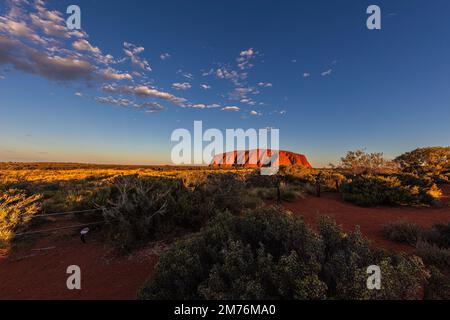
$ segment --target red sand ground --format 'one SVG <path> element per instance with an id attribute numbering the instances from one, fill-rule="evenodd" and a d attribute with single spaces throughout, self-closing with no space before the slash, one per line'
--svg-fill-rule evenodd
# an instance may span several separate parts
<path id="1" fill-rule="evenodd" d="M 73 236 L 67 235 L 38 241 L 29 248 L 20 250 L 13 254 L 7 255 L 0 253 L 0 299 L 134 299 L 138 289 L 147 278 L 151 276 L 159 254 L 165 247 L 156 245 L 135 253 L 129 257 L 121 257 L 113 254 L 112 250 L 99 241 L 89 239 L 87 244 L 82 244 L 77 236 Z M 335 218 L 338 223 L 343 225 L 344 229 L 350 231 L 358 224 L 361 228 L 363 234 L 373 240 L 375 245 L 388 249 L 412 252 L 410 247 L 397 244 L 384 239 L 381 234 L 381 229 L 384 224 L 402 219 L 418 223 L 424 227 L 428 227 L 437 222 L 450 222 L 450 207 L 440 208 L 361 208 L 342 201 L 337 194 L 324 194 L 321 198 L 309 196 L 294 203 L 284 204 L 294 212 L 303 215 L 308 223 L 314 224 L 318 217 L 322 215 L 328 215 Z M 82 290 L 69 291 L 66 287 L 66 268 L 73 264 L 80 266 L 82 274 Z M 450 202 L 450 185 L 445 188 L 445 203 Z M 37 251 L 32 249 L 55 247 L 49 250 Z"/>
<path id="2" fill-rule="evenodd" d="M 382 227 L 387 223 L 400 220 L 404 220 L 416 223 L 426 228 L 431 226 L 436 223 L 446 223 L 450 222 L 450 205 L 442 208 L 405 207 L 393 208 L 389 207 L 369 208 L 362 208 L 346 202 L 342 201 L 339 194 L 324 193 L 321 198 L 309 196 L 294 203 L 286 203 L 284 206 L 295 213 L 303 216 L 307 222 L 313 225 L 320 216 L 326 215 L 333 218 L 347 231 L 353 231 L 358 224 L 361 230 L 362 234 L 372 240 L 376 246 L 390 250 L 397 250 L 411 252 L 411 247 L 389 241 L 382 236 Z M 441 200 L 446 204 L 450 204 L 450 186 L 443 186 L 444 195 Z"/>
<path id="3" fill-rule="evenodd" d="M 100 242 L 89 240 L 87 244 L 83 244 L 77 236 L 72 238 L 53 241 L 45 240 L 33 244 L 32 248 L 22 250 L 9 256 L 0 256 L 0 299 L 103 299 L 135 299 L 137 290 L 152 273 L 158 257 L 152 248 L 139 251 L 130 257 L 118 256 L 112 253 L 111 249 Z M 67 277 L 66 270 L 69 265 L 78 265 L 81 269 L 81 290 L 67 290 L 66 283 Z M 47 248 L 53 247 L 53 249 L 38 251 L 34 251 L 31 249 Z"/>

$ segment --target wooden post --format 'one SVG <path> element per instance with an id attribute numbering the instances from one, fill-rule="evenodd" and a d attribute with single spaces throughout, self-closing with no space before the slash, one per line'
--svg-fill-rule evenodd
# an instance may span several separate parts
<path id="1" fill-rule="evenodd" d="M 317 197 L 321 197 L 321 179 L 320 172 L 316 177 L 316 195 Z"/>
<path id="2" fill-rule="evenodd" d="M 275 186 L 277 190 L 277 203 L 280 204 L 282 203 L 281 192 L 280 188 L 281 180 L 278 176 L 275 176 Z"/>

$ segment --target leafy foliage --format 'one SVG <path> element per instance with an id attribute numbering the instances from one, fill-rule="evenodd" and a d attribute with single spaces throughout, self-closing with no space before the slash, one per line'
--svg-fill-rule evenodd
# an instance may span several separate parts
<path id="1" fill-rule="evenodd" d="M 424 232 L 424 236 L 423 236 L 427 241 L 436 245 L 440 247 L 449 248 L 450 248 L 450 222 L 446 224 L 434 224 L 431 229 L 431 230 Z"/>
<path id="2" fill-rule="evenodd" d="M 450 147 L 429 147 L 425 148 L 419 148 L 404 154 L 396 158 L 395 160 L 400 166 L 403 172 L 416 174 L 419 175 L 428 175 L 437 177 L 441 175 L 450 173 Z"/>
<path id="3" fill-rule="evenodd" d="M 178 242 L 162 256 L 157 266 L 155 276 L 144 285 L 139 294 L 140 299 L 350 299 L 413 299 L 421 297 L 421 290 L 426 280 L 426 273 L 420 259 L 410 259 L 403 256 L 390 256 L 372 249 L 368 241 L 363 238 L 359 232 L 346 234 L 331 219 L 323 219 L 319 224 L 319 234 L 314 232 L 301 220 L 280 207 L 262 208 L 248 212 L 242 216 L 235 216 L 225 213 L 218 216 L 199 234 L 188 240 Z M 366 268 L 374 263 L 381 266 L 384 280 L 382 290 L 368 290 L 366 286 Z"/>
<path id="4" fill-rule="evenodd" d="M 399 221 L 393 222 L 388 224 L 383 227 L 383 235 L 388 239 L 392 241 L 409 244 L 414 246 L 421 237 L 422 233 L 422 228 L 417 224 L 412 223 L 407 221 Z"/>
<path id="5" fill-rule="evenodd" d="M 354 151 L 349 151 L 346 156 L 341 158 L 340 164 L 335 168 L 347 174 L 359 175 L 362 174 L 370 174 L 391 173 L 396 171 L 396 167 L 395 163 L 384 160 L 383 153 L 367 153 L 363 150 L 358 150 Z"/>
<path id="6" fill-rule="evenodd" d="M 182 231 L 195 231 L 199 229 L 208 221 L 215 216 L 218 211 L 227 210 L 234 213 L 238 213 L 244 208 L 254 208 L 262 204 L 259 199 L 246 194 L 244 190 L 244 180 L 239 176 L 232 174 L 211 174 L 206 177 L 189 184 L 189 188 L 185 186 L 182 180 L 157 177 L 140 177 L 136 175 L 119 177 L 115 179 L 111 193 L 111 199 L 108 204 L 102 207 L 104 217 L 108 224 L 108 232 L 110 240 L 121 250 L 127 251 L 144 243 L 149 240 L 166 238 Z"/>
<path id="7" fill-rule="evenodd" d="M 370 175 L 356 176 L 348 182 L 343 185 L 342 190 L 344 200 L 353 202 L 360 206 L 369 207 L 381 205 L 403 205 L 426 204 L 430 204 L 433 200 L 441 195 L 440 191 L 434 184 L 430 187 L 422 187 L 415 185 L 406 185 L 398 178 L 394 176 Z"/>
<path id="8" fill-rule="evenodd" d="M 428 300 L 450 300 L 450 277 L 444 274 L 435 267 L 430 267 L 430 276 L 428 280 L 427 286 L 425 288 L 424 298 Z"/>
<path id="9" fill-rule="evenodd" d="M 429 242 L 425 240 L 419 240 L 416 245 L 416 251 L 419 256 L 422 257 L 425 262 L 436 267 L 449 270 L 448 269 L 450 266 L 450 248 L 444 248 L 437 245 Z"/>

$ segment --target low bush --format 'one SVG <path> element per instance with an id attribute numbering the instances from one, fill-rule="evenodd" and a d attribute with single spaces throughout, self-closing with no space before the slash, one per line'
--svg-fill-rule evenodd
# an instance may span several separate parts
<path id="1" fill-rule="evenodd" d="M 24 191 L 13 189 L 11 189 L 4 192 L 0 195 L 0 246 L 7 245 L 14 237 L 15 233 L 19 230 L 23 230 L 31 219 L 31 217 L 39 211 L 40 206 L 38 202 L 42 197 L 39 195 L 27 196 Z"/>
<path id="2" fill-rule="evenodd" d="M 142 288 L 139 293 L 139 299 L 321 299 L 410 299 L 421 298 L 423 287 L 426 281 L 426 273 L 420 259 L 410 259 L 404 256 L 389 256 L 382 252 L 374 251 L 367 240 L 358 232 L 346 234 L 331 219 L 323 219 L 319 224 L 319 233 L 313 232 L 302 219 L 279 207 L 269 207 L 247 212 L 241 216 L 234 216 L 228 213 L 220 214 L 200 233 L 187 240 L 181 241 L 172 246 L 160 259 L 153 277 Z M 366 268 L 374 263 L 382 268 L 383 280 L 382 290 L 368 290 L 366 286 L 367 277 Z"/>
<path id="3" fill-rule="evenodd" d="M 356 176 L 350 181 L 344 184 L 342 188 L 343 195 L 343 199 L 361 206 L 368 207 L 383 205 L 387 205 L 391 206 L 398 205 L 408 205 L 429 204 L 435 199 L 441 195 L 438 187 L 434 184 L 426 188 L 415 185 L 406 185 L 398 178 L 394 176 L 368 175 Z"/>
<path id="4" fill-rule="evenodd" d="M 315 175 L 317 174 L 317 170 L 311 169 L 303 166 L 297 165 L 293 165 L 289 166 L 280 166 L 278 174 L 284 180 L 289 183 L 315 183 Z"/>
<path id="5" fill-rule="evenodd" d="M 428 242 L 432 243 L 440 247 L 449 248 L 450 248 L 450 222 L 446 224 L 436 224 L 432 226 L 431 230 L 425 232 L 424 236 Z"/>
<path id="6" fill-rule="evenodd" d="M 244 189 L 245 184 L 241 177 L 236 175 L 219 173 L 210 175 L 186 187 L 182 180 L 157 177 L 124 176 L 116 178 L 110 193 L 110 199 L 107 205 L 102 206 L 103 215 L 107 223 L 107 233 L 111 241 L 121 250 L 126 252 L 151 240 L 170 237 L 177 234 L 199 230 L 205 223 L 215 216 L 217 212 L 227 210 L 233 213 L 239 213 L 245 208 L 255 208 L 263 204 L 259 198 L 250 194 Z"/>
<path id="7" fill-rule="evenodd" d="M 388 224 L 383 227 L 383 235 L 388 239 L 392 241 L 409 244 L 410 245 L 415 245 L 420 238 L 422 233 L 422 228 L 417 224 L 406 221 L 399 221 L 393 222 Z"/>
<path id="8" fill-rule="evenodd" d="M 319 182 L 321 186 L 322 191 L 327 192 L 340 192 L 341 187 L 347 180 L 345 176 L 338 172 L 337 172 L 330 170 L 321 170 L 317 176 L 316 175 L 316 179 L 315 183 Z"/>
<path id="9" fill-rule="evenodd" d="M 441 247 L 448 248 L 450 248 L 450 222 L 446 224 L 440 223 L 436 224 L 431 228 L 431 232 L 428 236 L 429 241 L 430 241 L 437 245 Z"/>
<path id="10" fill-rule="evenodd" d="M 441 269 L 448 269 L 450 266 L 450 248 L 443 248 L 436 245 L 425 240 L 419 240 L 416 245 L 416 251 L 417 255 L 421 257 L 427 264 L 435 266 Z"/>
<path id="11" fill-rule="evenodd" d="M 427 284 L 425 288 L 424 297 L 427 300 L 450 300 L 450 277 L 444 274 L 435 267 L 430 267 L 430 275 Z"/>

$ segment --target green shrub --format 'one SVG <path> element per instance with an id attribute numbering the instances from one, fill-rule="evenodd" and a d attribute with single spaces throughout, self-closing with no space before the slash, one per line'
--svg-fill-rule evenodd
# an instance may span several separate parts
<path id="1" fill-rule="evenodd" d="M 441 174 L 448 173 L 450 168 L 450 147 L 428 147 L 424 148 L 419 148 L 403 154 L 395 159 L 395 160 L 400 166 L 403 172 L 413 173 L 420 175 L 427 175 L 435 177 L 439 176 Z"/>
<path id="2" fill-rule="evenodd" d="M 313 169 L 298 165 L 293 165 L 289 166 L 280 166 L 278 174 L 284 180 L 289 183 L 315 183 L 315 175 L 317 171 Z"/>
<path id="3" fill-rule="evenodd" d="M 430 275 L 425 288 L 424 297 L 427 300 L 450 300 L 450 277 L 440 272 L 437 268 L 431 267 L 430 270 Z"/>
<path id="4" fill-rule="evenodd" d="M 427 233 L 427 240 L 441 247 L 448 248 L 450 248 L 450 222 L 446 224 L 436 224 L 432 226 L 431 231 L 432 232 Z"/>
<path id="5" fill-rule="evenodd" d="M 343 199 L 361 206 L 368 207 L 383 205 L 390 205 L 388 206 L 399 205 L 430 204 L 435 198 L 439 196 L 439 190 L 434 184 L 428 188 L 422 188 L 417 185 L 404 185 L 400 179 L 394 176 L 381 176 L 365 175 L 363 176 L 356 176 L 350 181 L 344 184 L 342 188 L 343 195 Z"/>
<path id="6" fill-rule="evenodd" d="M 345 157 L 341 157 L 340 162 L 337 166 L 332 166 L 342 172 L 351 175 L 384 174 L 397 172 L 398 168 L 397 164 L 391 161 L 388 161 L 384 159 L 383 153 L 368 153 L 364 150 L 348 151 Z"/>
<path id="7" fill-rule="evenodd" d="M 399 221 L 393 222 L 388 224 L 383 227 L 383 235 L 388 239 L 392 241 L 409 244 L 410 245 L 415 245 L 420 238 L 422 233 L 422 228 L 417 224 L 406 221 Z"/>
<path id="8" fill-rule="evenodd" d="M 388 256 L 384 253 L 371 249 L 369 242 L 362 237 L 359 232 L 346 234 L 331 220 L 325 219 L 320 222 L 318 234 L 312 231 L 302 219 L 279 207 L 269 207 L 248 212 L 241 216 L 234 216 L 227 213 L 218 216 L 200 233 L 187 240 L 178 242 L 162 255 L 152 279 L 145 283 L 139 293 L 139 299 L 318 299 L 368 299 L 372 298 L 385 299 L 410 299 L 419 297 L 425 281 L 424 267 L 419 261 L 401 256 Z M 368 290 L 366 286 L 367 275 L 366 270 L 368 265 L 379 264 L 386 279 L 381 290 Z"/>
<path id="9" fill-rule="evenodd" d="M 248 194 L 245 190 L 244 180 L 236 174 L 211 174 L 186 188 L 181 180 L 156 177 L 122 176 L 117 178 L 114 182 L 107 205 L 102 206 L 103 214 L 107 222 L 109 239 L 120 249 L 125 252 L 150 240 L 165 238 L 183 232 L 197 231 L 219 211 L 228 210 L 233 213 L 239 213 L 245 208 L 255 208 L 263 204 L 261 200 Z"/>
<path id="10" fill-rule="evenodd" d="M 324 192 L 330 191 L 333 192 L 339 192 L 342 184 L 346 182 L 347 180 L 345 176 L 337 172 L 327 170 L 323 170 L 322 172 L 321 170 L 321 184 Z"/>
<path id="11" fill-rule="evenodd" d="M 32 216 L 38 212 L 40 207 L 38 201 L 42 197 L 39 195 L 27 196 L 22 190 L 11 189 L 0 194 L 0 246 L 8 244 L 13 239 L 15 234 L 18 230 L 22 230 L 31 219 Z"/>
<path id="12" fill-rule="evenodd" d="M 430 244 L 437 246 L 437 247 L 450 249 L 450 223 L 446 224 L 435 224 L 428 230 L 423 231 L 422 236 L 423 240 Z"/>
<path id="13" fill-rule="evenodd" d="M 160 179 L 140 179 L 134 176 L 118 177 L 112 191 L 113 197 L 108 205 L 103 207 L 103 215 L 109 228 L 109 237 L 120 249 L 127 250 L 134 246 L 154 237 L 156 232 L 161 232 L 166 231 L 167 225 L 170 221 L 170 207 L 173 201 L 171 194 L 174 187 L 167 182 Z"/>
<path id="14" fill-rule="evenodd" d="M 328 287 L 328 296 L 338 299 L 421 299 L 421 290 L 426 280 L 426 270 L 420 259 L 411 259 L 401 255 L 388 256 L 382 252 L 372 249 L 369 241 L 363 237 L 358 229 L 353 233 L 347 234 L 328 217 L 324 217 L 318 222 L 319 233 L 325 244 L 325 258 L 321 273 Z M 381 268 L 382 280 L 382 290 L 367 290 L 366 283 L 367 277 L 366 268 L 370 265 L 377 265 Z"/>
<path id="15" fill-rule="evenodd" d="M 446 269 L 450 267 L 450 248 L 442 248 L 434 244 L 430 243 L 426 241 L 421 240 L 416 243 L 416 249 L 417 255 L 421 257 L 426 263 L 437 267 L 439 268 Z"/>
<path id="16" fill-rule="evenodd" d="M 208 175 L 206 179 L 194 187 L 194 191 L 201 193 L 202 197 L 209 199 L 213 202 L 215 209 L 219 211 L 229 210 L 233 213 L 238 213 L 247 206 L 247 199 L 242 195 L 246 194 L 246 184 L 245 177 L 241 175 L 233 173 L 214 173 Z"/>
<path id="17" fill-rule="evenodd" d="M 421 188 L 429 188 L 434 184 L 434 180 L 430 177 L 427 176 L 410 173 L 403 173 L 395 175 L 401 182 L 404 185 L 417 186 Z"/>

